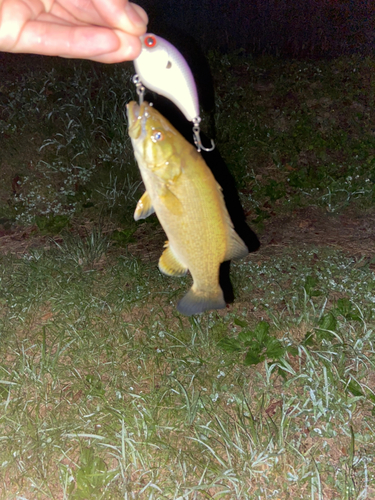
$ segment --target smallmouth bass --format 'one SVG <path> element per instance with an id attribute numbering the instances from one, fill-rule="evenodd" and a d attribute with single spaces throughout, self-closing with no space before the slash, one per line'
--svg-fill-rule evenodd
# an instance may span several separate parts
<path id="1" fill-rule="evenodd" d="M 144 101 L 140 106 L 134 100 L 127 105 L 129 133 L 136 158 L 146 190 L 137 205 L 134 216 L 135 220 L 143 219 L 155 212 L 168 238 L 164 251 L 159 260 L 159 270 L 170 276 L 183 276 L 189 270 L 194 282 L 189 292 L 178 303 L 177 308 L 182 314 L 189 315 L 200 313 L 206 310 L 225 308 L 225 303 L 222 290 L 219 284 L 219 268 L 221 263 L 227 260 L 242 258 L 248 254 L 248 248 L 235 231 L 227 211 L 220 187 L 200 154 L 161 114 L 148 103 Z"/>

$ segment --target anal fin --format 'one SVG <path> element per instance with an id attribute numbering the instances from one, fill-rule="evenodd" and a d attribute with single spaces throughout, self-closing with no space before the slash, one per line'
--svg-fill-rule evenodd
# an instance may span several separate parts
<path id="1" fill-rule="evenodd" d="M 169 276 L 173 276 L 177 277 L 185 275 L 188 269 L 182 264 L 179 261 L 174 254 L 167 241 L 165 247 L 166 247 L 164 251 L 159 260 L 159 268 L 162 273 Z"/>
<path id="2" fill-rule="evenodd" d="M 243 258 L 247 256 L 249 252 L 248 248 L 242 239 L 234 229 L 233 224 L 227 211 L 226 211 L 227 235 L 227 248 L 224 261 L 231 260 L 235 260 Z"/>
<path id="3" fill-rule="evenodd" d="M 232 227 L 228 236 L 228 246 L 227 251 L 225 256 L 225 260 L 235 260 L 243 258 L 247 256 L 249 252 L 248 248 L 244 242 L 239 236 Z"/>

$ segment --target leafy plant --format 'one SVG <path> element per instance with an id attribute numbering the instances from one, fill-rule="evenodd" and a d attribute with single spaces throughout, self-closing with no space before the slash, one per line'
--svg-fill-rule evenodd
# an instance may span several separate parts
<path id="1" fill-rule="evenodd" d="M 236 318 L 234 321 L 235 324 L 243 328 L 236 338 L 226 338 L 219 341 L 219 345 L 225 350 L 229 352 L 246 352 L 244 360 L 244 364 L 248 366 L 258 364 L 266 360 L 270 360 L 272 364 L 284 356 L 288 352 L 296 355 L 297 351 L 293 346 L 286 346 L 277 338 L 269 333 L 270 325 L 264 321 L 260 321 L 253 330 L 246 329 L 247 323 Z"/>
<path id="2" fill-rule="evenodd" d="M 354 310 L 353 304 L 349 299 L 345 298 L 340 298 L 337 302 L 336 306 L 333 310 L 333 313 L 337 315 L 341 315 L 347 320 L 353 320 L 358 321 L 361 319 L 357 311 Z"/>
<path id="3" fill-rule="evenodd" d="M 112 233 L 111 238 L 112 240 L 122 247 L 126 247 L 129 243 L 132 243 L 136 241 L 136 240 L 133 236 L 136 230 L 136 228 L 132 228 L 120 230 L 116 230 Z"/>
<path id="4" fill-rule="evenodd" d="M 286 193 L 285 187 L 282 183 L 274 181 L 272 178 L 264 188 L 264 194 L 268 197 L 269 197 L 271 201 L 275 201 L 279 199 L 284 197 Z"/>
<path id="5" fill-rule="evenodd" d="M 47 215 L 45 216 L 36 216 L 35 219 L 36 224 L 41 232 L 44 234 L 57 234 L 61 232 L 69 223 L 70 217 L 63 215 Z"/>
<path id="6" fill-rule="evenodd" d="M 361 319 L 360 315 L 355 311 L 352 303 L 349 299 L 345 298 L 340 298 L 337 302 L 335 307 L 322 316 L 319 321 L 319 326 L 316 330 L 317 338 L 320 340 L 324 339 L 330 341 L 334 339 L 336 330 L 339 324 L 339 318 L 342 317 L 346 321 L 360 321 Z"/>
<path id="7" fill-rule="evenodd" d="M 317 279 L 311 276 L 307 276 L 304 284 L 304 288 L 308 297 L 310 298 L 313 297 L 317 297 L 322 295 L 321 291 L 316 289 L 316 288 L 318 281 Z"/>
<path id="8" fill-rule="evenodd" d="M 113 474 L 107 471 L 106 465 L 103 459 L 95 455 L 93 448 L 85 448 L 81 451 L 80 460 L 80 466 L 77 470 L 75 476 L 75 491 L 73 482 L 71 486 L 71 500 L 82 500 L 102 498 L 102 494 L 101 489 L 106 485 Z"/>

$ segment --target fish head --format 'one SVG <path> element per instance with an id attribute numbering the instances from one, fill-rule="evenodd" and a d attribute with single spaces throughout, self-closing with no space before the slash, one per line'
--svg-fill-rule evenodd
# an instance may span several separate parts
<path id="1" fill-rule="evenodd" d="M 180 136 L 170 123 L 150 104 L 145 101 L 139 106 L 134 100 L 127 104 L 127 114 L 129 127 L 128 131 L 131 139 L 136 157 L 142 159 L 142 164 L 146 164 L 149 169 L 154 170 L 164 168 L 175 163 L 174 159 L 178 156 L 176 150 L 178 146 Z"/>

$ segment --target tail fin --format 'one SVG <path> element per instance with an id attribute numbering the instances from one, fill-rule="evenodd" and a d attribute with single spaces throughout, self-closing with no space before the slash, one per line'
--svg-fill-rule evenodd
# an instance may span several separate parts
<path id="1" fill-rule="evenodd" d="M 177 306 L 177 310 L 181 313 L 188 316 L 201 313 L 207 310 L 214 309 L 221 309 L 227 307 L 224 298 L 223 293 L 220 286 L 217 291 L 210 294 L 206 293 L 199 292 L 192 287 L 186 295 L 178 302 Z"/>

